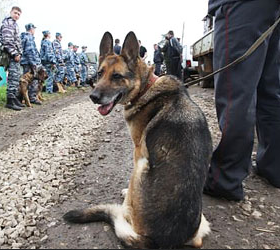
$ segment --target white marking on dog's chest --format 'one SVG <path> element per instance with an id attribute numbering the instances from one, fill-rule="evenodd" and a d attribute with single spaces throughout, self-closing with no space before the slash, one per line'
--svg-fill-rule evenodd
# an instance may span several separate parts
<path id="1" fill-rule="evenodd" d="M 141 158 L 137 161 L 136 165 L 137 164 L 136 168 L 137 166 L 136 172 L 138 177 L 140 177 L 143 172 L 147 172 L 147 171 L 149 168 L 149 163 L 147 158 Z"/>

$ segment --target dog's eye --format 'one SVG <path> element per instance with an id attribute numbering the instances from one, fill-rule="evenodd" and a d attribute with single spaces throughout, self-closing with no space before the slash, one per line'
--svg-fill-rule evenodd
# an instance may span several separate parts
<path id="1" fill-rule="evenodd" d="M 98 77 L 102 77 L 103 73 L 103 70 L 102 70 L 97 73 L 98 75 Z"/>
<path id="2" fill-rule="evenodd" d="M 118 80 L 123 79 L 123 76 L 121 74 L 115 73 L 112 75 L 112 79 L 114 80 Z"/>

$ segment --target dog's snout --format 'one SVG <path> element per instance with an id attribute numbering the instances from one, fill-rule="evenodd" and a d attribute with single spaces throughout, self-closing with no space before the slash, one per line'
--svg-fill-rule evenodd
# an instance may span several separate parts
<path id="1" fill-rule="evenodd" d="M 100 92 L 96 91 L 93 91 L 90 96 L 90 98 L 93 102 L 94 103 L 96 104 L 100 102 L 101 95 Z"/>

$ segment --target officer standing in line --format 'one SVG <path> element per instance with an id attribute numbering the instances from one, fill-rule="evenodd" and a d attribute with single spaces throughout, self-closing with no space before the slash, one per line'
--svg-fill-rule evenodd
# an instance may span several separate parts
<path id="1" fill-rule="evenodd" d="M 86 52 L 87 48 L 86 46 L 82 46 L 82 51 L 80 55 L 81 71 L 81 85 L 84 86 L 85 86 L 88 72 L 87 64 L 89 61 L 87 56 L 85 52 Z"/>
<path id="2" fill-rule="evenodd" d="M 58 92 L 63 93 L 67 92 L 64 90 L 62 82 L 65 74 L 63 56 L 63 52 L 61 44 L 62 37 L 61 33 L 57 32 L 56 34 L 56 38 L 52 43 L 54 51 L 56 58 L 56 63 L 57 61 L 56 67 L 57 69 L 55 77 L 55 83 L 56 83 L 58 88 Z"/>
<path id="3" fill-rule="evenodd" d="M 14 6 L 10 12 L 10 16 L 6 18 L 2 21 L 2 25 L 0 29 L 0 41 L 3 45 L 10 57 L 10 61 L 7 72 L 8 70 L 7 93 L 7 103 L 5 107 L 11 109 L 18 111 L 22 110 L 22 107 L 19 107 L 20 103 L 17 98 L 18 94 L 19 81 L 20 77 L 20 61 L 22 53 L 21 41 L 20 40 L 19 28 L 16 22 L 19 19 L 22 12 L 19 7 Z"/>
<path id="4" fill-rule="evenodd" d="M 81 76 L 80 71 L 81 71 L 80 68 L 80 58 L 77 52 L 77 51 L 79 47 L 80 46 L 75 45 L 73 46 L 74 62 L 75 66 L 74 68 L 76 75 L 77 80 L 77 84 L 74 85 L 79 88 L 80 86 L 81 88 L 80 83 Z"/>
<path id="5" fill-rule="evenodd" d="M 67 52 L 65 56 L 65 62 L 66 66 L 67 76 L 70 86 L 75 85 L 77 85 L 77 80 L 74 68 L 75 66 L 74 60 L 73 47 L 73 43 L 71 42 L 68 43 L 68 48 Z"/>
<path id="6" fill-rule="evenodd" d="M 41 48 L 40 52 L 41 56 L 41 60 L 43 65 L 46 69 L 48 76 L 47 82 L 46 85 L 46 91 L 48 94 L 52 94 L 53 93 L 54 73 L 54 72 L 56 68 L 56 59 L 52 44 L 50 40 L 51 36 L 50 32 L 47 30 L 48 31 L 43 31 L 43 38 L 41 42 Z"/>
<path id="7" fill-rule="evenodd" d="M 28 72 L 32 72 L 36 71 L 37 66 L 41 65 L 41 62 L 40 55 L 37 49 L 34 36 L 36 27 L 31 23 L 30 23 L 25 26 L 26 30 L 26 32 L 21 33 L 21 39 L 23 51 L 23 53 L 20 64 L 22 65 L 24 74 Z M 28 93 L 30 100 L 30 102 L 34 104 L 41 105 L 41 103 L 37 98 L 37 96 L 38 80 L 34 79 L 31 85 L 29 85 L 28 89 Z"/>

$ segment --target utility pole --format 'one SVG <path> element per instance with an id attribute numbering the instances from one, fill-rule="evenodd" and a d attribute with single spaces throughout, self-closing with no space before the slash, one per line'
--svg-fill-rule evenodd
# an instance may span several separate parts
<path id="1" fill-rule="evenodd" d="M 183 46 L 184 35 L 185 27 L 185 22 L 183 22 L 183 27 L 182 34 L 181 45 Z"/>

